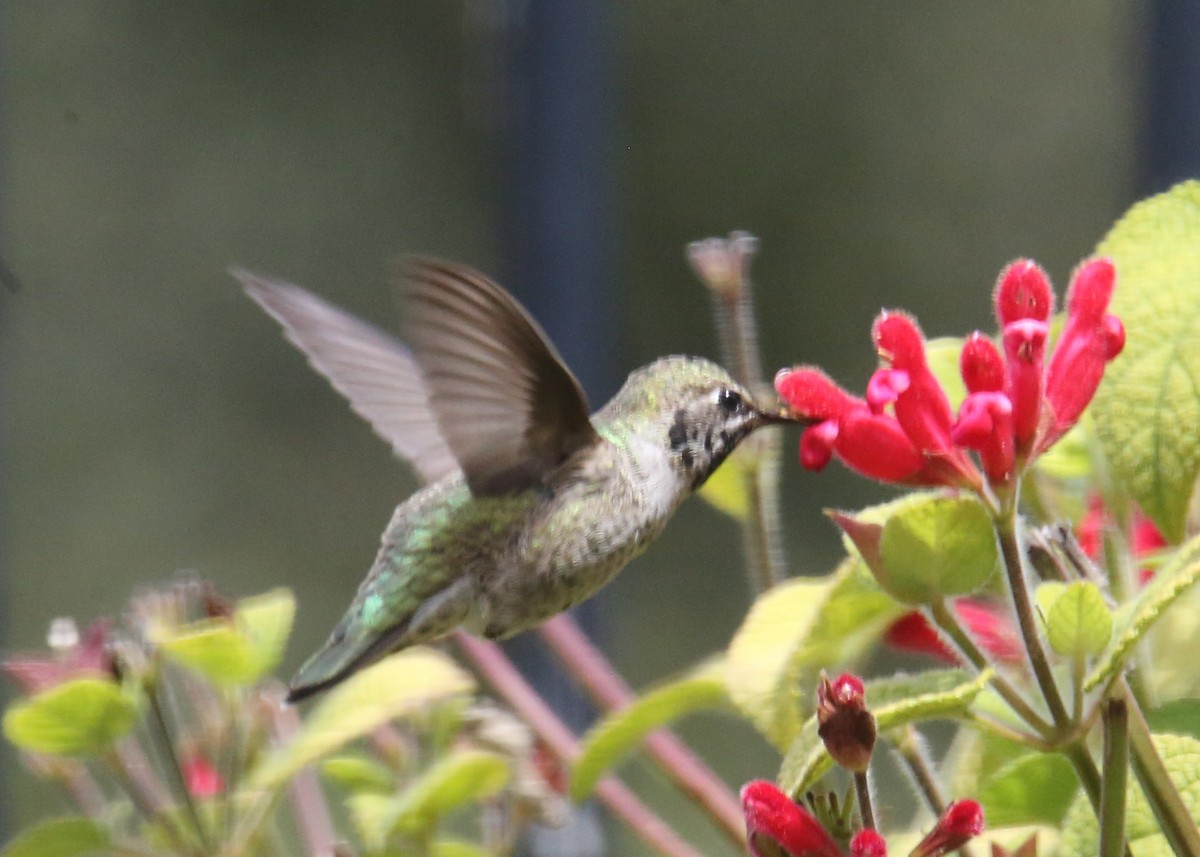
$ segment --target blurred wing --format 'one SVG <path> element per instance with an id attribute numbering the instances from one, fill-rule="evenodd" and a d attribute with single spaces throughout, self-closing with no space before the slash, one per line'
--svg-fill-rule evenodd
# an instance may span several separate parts
<path id="1" fill-rule="evenodd" d="M 503 288 L 472 269 L 431 260 L 411 260 L 402 269 L 401 288 L 405 306 L 404 338 L 411 346 L 428 385 L 430 404 L 448 444 L 462 467 L 472 492 L 479 496 L 511 493 L 535 484 L 577 450 L 601 440 L 590 423 L 585 393 L 540 328 Z"/>
<path id="2" fill-rule="evenodd" d="M 459 469 L 458 462 L 440 432 L 419 367 L 410 352 L 394 338 L 299 287 L 235 269 L 230 272 L 241 282 L 248 295 L 283 326 L 288 339 L 304 353 L 309 361 L 392 448 L 396 454 L 408 460 L 427 483 L 435 482 Z"/>

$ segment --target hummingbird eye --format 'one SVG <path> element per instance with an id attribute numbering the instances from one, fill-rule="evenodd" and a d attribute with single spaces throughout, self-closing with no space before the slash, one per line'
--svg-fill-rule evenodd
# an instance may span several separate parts
<path id="1" fill-rule="evenodd" d="M 717 403 L 720 408 L 727 413 L 733 413 L 743 407 L 743 399 L 741 395 L 735 391 L 727 388 L 721 388 L 718 393 L 717 399 Z"/>

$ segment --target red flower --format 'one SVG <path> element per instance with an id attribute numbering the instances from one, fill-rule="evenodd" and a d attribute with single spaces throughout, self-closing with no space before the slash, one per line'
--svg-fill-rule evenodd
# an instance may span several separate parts
<path id="1" fill-rule="evenodd" d="M 206 757 L 197 752 L 189 755 L 181 764 L 183 771 L 184 779 L 188 792 L 194 797 L 203 799 L 212 797 L 220 793 L 224 787 L 223 781 L 218 771 Z"/>
<path id="2" fill-rule="evenodd" d="M 944 390 L 928 366 L 923 335 L 914 319 L 902 312 L 883 312 L 876 320 L 871 333 L 884 366 L 871 377 L 863 400 L 843 390 L 820 370 L 809 366 L 783 370 L 775 376 L 775 388 L 796 414 L 816 420 L 801 436 L 801 462 L 807 469 L 821 470 L 835 453 L 850 468 L 880 481 L 981 489 L 983 478 L 967 451 L 975 451 L 991 484 L 1005 484 L 1033 457 L 1047 449 L 1075 424 L 1094 394 L 1106 366 L 1122 349 L 1125 335 L 1119 319 L 1106 313 L 1116 275 L 1108 259 L 1086 261 L 1076 270 L 1068 295 L 1066 325 L 1047 366 L 1046 353 L 1053 294 L 1043 270 L 1028 260 L 1017 260 L 1002 272 L 993 297 L 1004 353 L 978 331 L 967 338 L 960 360 L 960 371 L 969 393 L 955 418 Z"/>
<path id="3" fill-rule="evenodd" d="M 767 857 L 768 852 L 761 850 L 771 842 L 792 857 L 841 857 L 837 844 L 815 817 L 770 782 L 759 780 L 745 784 L 740 792 L 746 824 L 749 850 L 754 857 Z"/>
<path id="4" fill-rule="evenodd" d="M 863 829 L 854 836 L 850 843 L 850 849 L 851 857 L 887 857 L 887 843 L 877 831 L 870 829 Z"/>
<path id="5" fill-rule="evenodd" d="M 51 643 L 54 653 L 49 656 L 41 654 L 17 654 L 6 657 L 0 665 L 0 669 L 12 679 L 26 695 L 34 695 L 70 680 L 89 676 L 111 680 L 115 678 L 115 668 L 108 648 L 110 621 L 101 619 L 95 622 L 79 638 L 73 620 L 56 620 L 51 629 Z M 70 639 L 62 643 L 55 640 L 55 636 L 66 636 Z"/>
<path id="6" fill-rule="evenodd" d="M 936 857 L 959 848 L 972 838 L 980 834 L 984 828 L 984 817 L 982 807 L 974 800 L 959 800 L 949 805 L 933 829 L 910 854 L 910 857 Z"/>
<path id="7" fill-rule="evenodd" d="M 832 681 L 822 672 L 818 686 L 816 712 L 818 723 L 818 733 L 831 757 L 844 768 L 856 773 L 865 772 L 870 761 L 876 737 L 875 718 L 866 707 L 863 682 L 858 676 L 847 673 Z"/>
<path id="8" fill-rule="evenodd" d="M 1114 525 L 1100 497 L 1095 494 L 1089 501 L 1088 509 L 1076 529 L 1076 537 L 1084 553 L 1094 561 L 1101 561 L 1103 529 Z M 1135 559 L 1155 552 L 1167 546 L 1167 542 L 1154 523 L 1134 506 L 1129 548 Z M 1144 567 L 1139 569 L 1139 582 L 1144 584 L 1153 577 L 1153 569 Z"/>
<path id="9" fill-rule="evenodd" d="M 983 650 L 996 661 L 1003 663 L 1020 663 L 1023 659 L 1023 650 L 1018 633 L 1010 618 L 993 605 L 975 598 L 963 597 L 954 600 L 954 609 L 959 620 Z M 957 654 L 942 638 L 921 612 L 911 611 L 904 614 L 892 623 L 884 634 L 884 642 L 897 650 L 929 655 L 950 664 L 958 664 L 962 662 Z"/>

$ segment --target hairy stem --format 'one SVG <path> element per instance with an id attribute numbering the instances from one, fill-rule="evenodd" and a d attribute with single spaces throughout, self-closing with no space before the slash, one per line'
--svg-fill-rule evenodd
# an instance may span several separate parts
<path id="1" fill-rule="evenodd" d="M 1039 635 L 1025 568 L 1025 561 L 1014 508 L 1015 501 L 1006 505 L 1006 510 L 996 521 L 996 527 L 999 538 L 1009 589 L 1027 657 L 1054 724 L 1061 730 L 1067 728 L 1071 722 L 1052 672 L 1049 661 Z"/>
<path id="2" fill-rule="evenodd" d="M 737 797 L 716 774 L 669 730 L 661 729 L 650 734 L 645 741 L 646 750 L 677 788 L 700 806 L 721 829 L 726 836 L 740 848 L 744 838 L 744 820 Z M 619 710 L 629 706 L 636 698 L 630 688 L 605 657 L 592 643 L 569 615 L 562 614 L 541 625 L 538 633 L 564 665 L 569 673 L 600 708 L 610 711 Z"/>
<path id="3" fill-rule="evenodd" d="M 1118 685 L 1129 713 L 1129 740 L 1134 772 L 1143 789 L 1152 810 L 1174 853 L 1180 857 L 1200 857 L 1200 832 L 1197 828 L 1196 820 L 1192 818 L 1153 743 L 1150 731 L 1143 714 L 1128 686 L 1122 677 Z"/>
<path id="4" fill-rule="evenodd" d="M 963 653 L 970 664 L 980 672 L 990 666 L 986 657 L 962 626 L 944 600 L 939 600 L 930 605 L 931 614 L 936 624 L 947 634 Z M 1031 727 L 1044 736 L 1051 734 L 1053 730 L 1052 725 L 1037 713 L 1017 690 L 1002 676 L 998 672 L 993 675 L 991 683 L 1001 697 L 1017 715 Z"/>
<path id="5" fill-rule="evenodd" d="M 1126 788 L 1129 760 L 1128 710 L 1122 698 L 1111 698 L 1104 703 L 1103 721 L 1104 727 L 1104 751 L 1099 818 L 1100 830 L 1099 857 L 1119 857 L 1125 851 L 1125 830 Z"/>
<path id="6" fill-rule="evenodd" d="M 519 672 L 499 646 L 489 641 L 477 639 L 462 631 L 457 631 L 454 636 L 461 649 L 495 691 L 513 708 L 561 760 L 569 763 L 579 755 L 578 740 Z M 596 794 L 627 826 L 663 857 L 699 857 L 698 853 L 620 781 L 609 776 L 596 785 Z"/>
<path id="7" fill-rule="evenodd" d="M 854 773 L 854 783 L 859 805 L 859 812 L 863 828 L 875 830 L 876 826 L 869 777 L 867 771 L 860 771 Z"/>

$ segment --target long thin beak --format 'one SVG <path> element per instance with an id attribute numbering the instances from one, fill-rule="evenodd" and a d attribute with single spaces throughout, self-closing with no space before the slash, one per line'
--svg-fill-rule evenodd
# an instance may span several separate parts
<path id="1" fill-rule="evenodd" d="M 785 423 L 790 423 L 807 426 L 812 424 L 816 421 L 810 418 L 797 416 L 785 409 L 759 409 L 758 413 L 760 417 L 760 421 L 759 425 L 771 425 Z"/>

